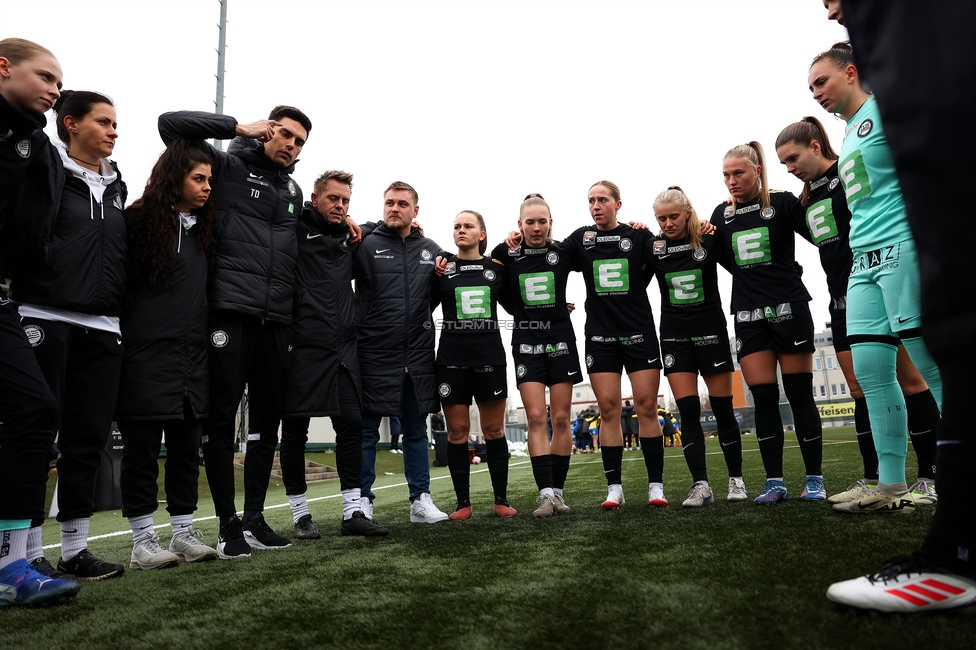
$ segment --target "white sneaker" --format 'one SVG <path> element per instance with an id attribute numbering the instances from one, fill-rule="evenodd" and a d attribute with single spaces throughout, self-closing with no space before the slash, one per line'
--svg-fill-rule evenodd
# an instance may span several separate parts
<path id="1" fill-rule="evenodd" d="M 664 496 L 662 484 L 654 483 L 649 485 L 649 492 L 648 501 L 649 505 L 656 507 L 663 507 L 668 505 L 668 501 Z"/>
<path id="2" fill-rule="evenodd" d="M 175 567 L 179 564 L 179 557 L 173 553 L 162 548 L 157 534 L 153 534 L 135 543 L 130 557 L 130 568 L 139 568 L 145 570 L 151 570 Z"/>
<path id="3" fill-rule="evenodd" d="M 625 505 L 625 501 L 622 488 L 618 486 L 609 488 L 607 499 L 601 504 L 601 507 L 606 510 L 613 510 L 618 509 L 624 505 Z"/>
<path id="4" fill-rule="evenodd" d="M 191 562 L 206 561 L 214 559 L 218 557 L 218 553 L 215 549 L 210 547 L 203 543 L 203 534 L 201 530 L 191 528 L 187 531 L 174 535 L 169 546 L 169 551 L 177 556 L 185 562 Z"/>
<path id="5" fill-rule="evenodd" d="M 738 477 L 730 477 L 728 484 L 729 488 L 727 500 L 731 502 L 738 501 L 744 501 L 748 500 L 748 494 L 743 479 Z"/>
<path id="6" fill-rule="evenodd" d="M 831 504 L 846 503 L 852 501 L 857 501 L 866 496 L 869 492 L 877 487 L 877 479 L 873 479 L 873 483 L 866 478 L 862 478 L 854 482 L 843 492 L 828 497 L 827 502 Z"/>
<path id="7" fill-rule="evenodd" d="M 361 510 L 367 519 L 372 520 L 373 518 L 373 500 L 367 497 L 362 496 L 360 500 L 360 504 Z"/>
<path id="8" fill-rule="evenodd" d="M 439 510 L 432 500 L 429 493 L 422 493 L 415 501 L 411 503 L 410 512 L 410 521 L 413 523 L 437 523 L 446 521 L 450 518 L 447 514 Z"/>
<path id="9" fill-rule="evenodd" d="M 714 502 L 713 494 L 707 482 L 703 481 L 699 481 L 694 483 L 689 492 L 688 498 L 682 502 L 682 507 L 701 507 L 710 504 Z"/>

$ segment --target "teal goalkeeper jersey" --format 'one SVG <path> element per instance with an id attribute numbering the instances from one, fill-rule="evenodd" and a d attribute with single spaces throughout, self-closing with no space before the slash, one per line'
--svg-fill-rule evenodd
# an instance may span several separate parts
<path id="1" fill-rule="evenodd" d="M 855 251 L 863 252 L 876 249 L 884 245 L 912 238 L 906 214 L 905 207 L 890 148 L 884 134 L 875 97 L 871 96 L 848 122 L 838 167 L 839 176 L 844 186 L 851 217 L 850 246 Z"/>

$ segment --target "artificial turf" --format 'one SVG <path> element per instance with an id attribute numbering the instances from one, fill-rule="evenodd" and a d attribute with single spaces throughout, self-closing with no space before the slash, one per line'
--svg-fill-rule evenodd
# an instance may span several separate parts
<path id="1" fill-rule="evenodd" d="M 537 494 L 527 458 L 511 458 L 509 496 L 520 515 L 504 520 L 494 517 L 487 470 L 472 466 L 473 517 L 469 521 L 427 525 L 409 523 L 401 455 L 379 453 L 375 518 L 391 529 L 388 538 L 339 537 L 340 500 L 337 480 L 309 485 L 310 508 L 324 538 L 277 551 L 255 551 L 250 559 L 212 562 L 155 572 L 127 570 L 123 578 L 85 584 L 75 603 L 51 609 L 0 609 L 0 648 L 466 648 L 819 648 L 959 648 L 976 646 L 976 624 L 961 615 L 865 617 L 830 604 L 823 595 L 829 583 L 875 570 L 883 559 L 914 549 L 924 535 L 932 509 L 919 507 L 913 515 L 840 516 L 824 504 L 798 501 L 802 462 L 790 431 L 784 460 L 792 499 L 772 506 L 725 502 L 727 478 L 717 440 L 707 440 L 710 476 L 717 503 L 701 509 L 680 508 L 691 482 L 679 448 L 666 448 L 665 487 L 671 506 L 654 510 L 646 504 L 646 474 L 640 451 L 624 453 L 625 507 L 612 513 L 599 509 L 606 492 L 600 455 L 574 456 L 565 495 L 572 513 L 543 520 L 531 518 Z M 853 434 L 847 429 L 826 429 L 824 453 L 828 492 L 840 491 L 860 476 L 860 462 Z M 91 540 L 90 549 L 104 559 L 127 563 L 132 537 L 125 534 Z M 744 473 L 750 496 L 756 495 L 764 479 L 754 436 L 744 438 Z M 453 492 L 446 468 L 432 468 L 432 497 L 444 511 L 453 509 Z M 91 536 L 128 530 L 118 511 L 95 514 Z M 266 519 L 277 530 L 291 536 L 291 511 L 281 507 L 266 510 Z M 217 521 L 208 518 L 197 523 L 212 546 L 216 541 Z M 286 504 L 283 487 L 273 478 L 267 504 Z M 45 523 L 45 543 L 57 542 L 56 522 Z M 213 514 L 202 488 L 199 518 Z M 310 454 L 308 459 L 329 464 L 330 455 Z M 161 504 L 156 524 L 169 520 Z M 168 544 L 169 528 L 159 529 L 162 542 Z M 54 562 L 59 551 L 52 547 L 46 554 Z"/>

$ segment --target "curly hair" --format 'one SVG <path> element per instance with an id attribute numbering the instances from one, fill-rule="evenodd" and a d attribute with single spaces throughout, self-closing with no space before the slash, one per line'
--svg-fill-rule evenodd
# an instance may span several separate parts
<path id="1" fill-rule="evenodd" d="M 199 141 L 188 141 L 176 139 L 169 144 L 154 166 L 143 194 L 126 212 L 129 253 L 129 277 L 135 279 L 147 279 L 152 287 L 160 286 L 166 282 L 171 263 L 171 252 L 177 248 L 177 236 L 180 226 L 179 209 L 184 179 L 199 164 L 213 165 L 212 157 L 205 144 Z M 213 200 L 208 200 L 202 207 L 190 211 L 197 219 L 197 230 L 201 246 L 211 267 L 216 253 L 217 215 Z"/>

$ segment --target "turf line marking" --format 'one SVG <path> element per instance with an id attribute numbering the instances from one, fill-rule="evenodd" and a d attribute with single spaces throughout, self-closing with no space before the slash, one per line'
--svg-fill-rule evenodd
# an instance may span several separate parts
<path id="1" fill-rule="evenodd" d="M 89 537 L 89 541 L 128 535 L 133 535 L 130 529 Z M 308 499 L 308 503 L 332 499 L 341 498 L 341 494 L 329 495 Z M 395 488 L 409 485 L 405 482 L 372 488 L 376 491 Z M 857 441 L 824 441 L 823 445 L 852 444 Z M 203 521 L 216 520 L 217 515 L 194 518 L 194 523 Z M 266 506 L 265 510 L 289 507 L 289 503 L 285 503 Z M 530 461 L 523 461 L 515 463 L 510 463 L 509 467 L 512 468 L 530 465 Z M 170 528 L 169 522 L 153 526 L 154 530 Z M 42 546 L 44 550 L 60 548 L 61 543 Z M 450 478 L 449 475 L 429 478 L 431 482 Z M 594 460 L 588 461 L 577 461 L 578 464 L 594 464 L 602 461 Z M 667 459 L 676 459 L 683 458 L 683 454 L 664 457 Z M 472 470 L 471 474 L 484 473 L 489 470 L 485 469 Z M 783 449 L 799 449 L 799 445 L 787 445 Z M 624 458 L 625 461 L 644 460 L 642 455 L 638 458 Z M 757 453 L 759 449 L 742 450 L 743 453 Z M 720 455 L 721 451 L 715 452 L 706 452 L 706 455 Z M 244 514 L 242 509 L 237 515 Z"/>

